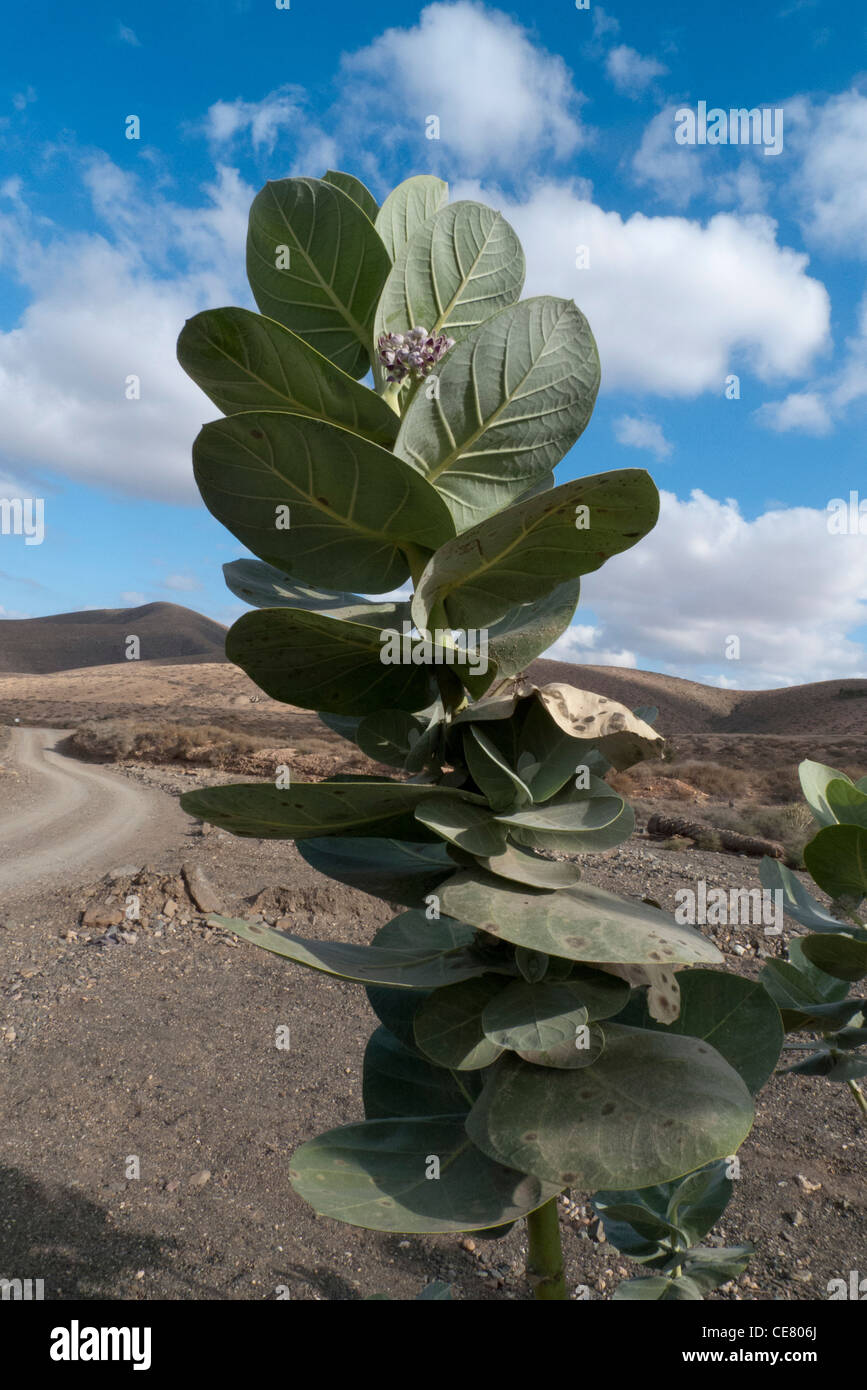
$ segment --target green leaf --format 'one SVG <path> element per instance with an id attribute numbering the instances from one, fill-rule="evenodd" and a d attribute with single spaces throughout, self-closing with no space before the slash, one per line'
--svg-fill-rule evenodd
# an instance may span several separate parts
<path id="1" fill-rule="evenodd" d="M 633 1188 L 672 1180 L 712 1160 L 735 1152 L 749 1131 L 753 1117 L 752 1099 L 740 1076 L 707 1044 L 697 1039 L 605 1024 L 606 1050 L 593 1065 L 577 1071 L 551 1070 L 540 1085 L 538 1070 L 508 1052 L 498 1061 L 467 1120 L 467 1133 L 488 1156 L 546 1181 L 593 1191 L 598 1187 Z"/>
<path id="2" fill-rule="evenodd" d="M 517 945 L 578 961 L 645 964 L 661 966 L 700 963 L 723 963 L 723 956 L 697 930 L 679 924 L 662 911 L 639 902 L 623 899 L 601 888 L 583 883 L 551 893 L 512 886 L 502 879 L 476 871 L 464 872 L 444 883 L 440 893 L 442 909 L 455 918 Z"/>
<path id="3" fill-rule="evenodd" d="M 867 830 L 867 793 L 854 785 L 848 778 L 840 777 L 829 781 L 826 788 L 827 802 L 838 823 L 861 826 Z"/>
<path id="4" fill-rule="evenodd" d="M 867 976 L 867 940 L 856 940 L 844 934 L 826 934 L 806 937 L 800 944 L 806 959 L 824 973 L 842 981 L 855 982 Z"/>
<path id="5" fill-rule="evenodd" d="M 366 214 L 345 192 L 320 179 L 298 178 L 269 181 L 254 199 L 250 211 L 247 244 L 247 274 L 259 311 L 293 331 L 354 378 L 363 377 L 369 368 L 373 345 L 373 317 L 391 266 L 388 253 Z"/>
<path id="6" fill-rule="evenodd" d="M 297 847 L 302 858 L 316 870 L 349 887 L 392 902 L 412 907 L 420 906 L 455 871 L 455 861 L 449 856 L 446 846 L 440 842 L 425 844 L 387 838 L 342 839 L 336 836 L 300 840 Z"/>
<path id="7" fill-rule="evenodd" d="M 697 1244 L 717 1224 L 734 1191 L 731 1179 L 727 1177 L 728 1157 L 723 1160 L 710 1164 L 677 1181 L 627 1192 L 604 1191 L 594 1194 L 593 1205 L 601 1214 L 607 1239 L 621 1252 L 644 1263 L 666 1262 L 673 1250 L 684 1250 Z"/>
<path id="8" fill-rule="evenodd" d="M 423 1001 L 429 997 L 431 991 L 414 991 L 384 986 L 368 986 L 365 991 L 370 1008 L 386 1029 L 396 1037 L 405 1048 L 423 1060 L 427 1065 L 431 1065 L 416 1046 L 414 1036 L 414 1016 Z"/>
<path id="9" fill-rule="evenodd" d="M 830 782 L 837 780 L 849 781 L 842 772 L 807 758 L 799 766 L 799 776 L 803 793 L 818 824 L 823 827 L 836 824 L 837 818 L 827 799 L 827 789 Z"/>
<path id="10" fill-rule="evenodd" d="M 427 628 L 433 611 L 442 607 L 452 628 L 484 627 L 497 622 L 516 604 L 537 600 L 549 594 L 556 586 L 596 570 L 611 556 L 627 549 L 654 527 L 658 513 L 658 494 L 652 481 L 645 471 L 631 468 L 571 481 L 539 496 L 511 506 L 441 545 L 428 563 L 419 580 L 412 606 L 413 619 L 419 628 Z M 576 509 L 580 504 L 589 507 L 589 529 L 576 527 Z"/>
<path id="11" fill-rule="evenodd" d="M 515 811 L 498 813 L 497 821 L 511 831 L 529 832 L 521 836 L 520 842 L 531 848 L 541 847 L 575 852 L 581 849 L 581 837 L 587 832 L 611 825 L 623 813 L 625 802 L 604 780 L 590 776 L 588 786 L 580 790 L 569 786 L 542 805 L 525 806 Z"/>
<path id="12" fill-rule="evenodd" d="M 392 261 L 395 261 L 407 242 L 422 225 L 448 201 L 448 184 L 432 175 L 418 175 L 403 181 L 388 195 L 375 219 L 376 229 Z"/>
<path id="13" fill-rule="evenodd" d="M 857 1009 L 859 1001 L 843 1000 L 846 989 L 845 983 L 826 976 L 824 985 L 819 977 L 807 975 L 789 962 L 770 960 L 765 963 L 760 976 L 761 982 L 779 1008 L 786 1032 L 817 1028 L 830 1030 L 835 1026 L 843 1026 Z"/>
<path id="14" fill-rule="evenodd" d="M 253 559 L 243 559 L 223 565 L 224 578 L 228 588 L 244 601 L 258 608 L 284 607 L 299 608 L 345 621 L 378 628 L 400 628 L 403 622 L 409 620 L 409 602 L 373 602 L 353 593 L 311 587 L 294 584 L 290 577 L 265 562 Z"/>
<path id="15" fill-rule="evenodd" d="M 183 368 L 225 415 L 262 409 L 288 411 L 337 424 L 389 449 L 394 444 L 399 423 L 395 413 L 382 398 L 336 366 L 303 339 L 275 321 L 242 308 L 229 307 L 203 311 L 186 322 L 178 341 L 178 360 Z"/>
<path id="16" fill-rule="evenodd" d="M 307 837 L 367 835 L 429 841 L 432 834 L 414 818 L 414 808 L 429 796 L 441 794 L 435 786 L 372 780 L 334 780 L 330 782 L 295 783 L 284 789 L 265 783 L 234 784 L 184 793 L 180 802 L 189 815 L 214 823 L 236 835 L 265 839 L 302 839 Z M 470 794 L 454 791 L 450 794 L 460 798 Z"/>
<path id="17" fill-rule="evenodd" d="M 518 300 L 524 280 L 524 255 L 516 234 L 499 213 L 479 203 L 464 201 L 446 205 L 420 225 L 397 255 L 384 286 L 376 312 L 374 337 L 423 325 L 431 333 L 445 332 L 458 342 L 492 314 Z"/>
<path id="18" fill-rule="evenodd" d="M 382 629 L 299 609 L 267 608 L 244 614 L 227 633 L 226 650 L 229 660 L 244 670 L 256 684 L 274 699 L 303 708 L 356 716 L 367 715 L 385 706 L 400 710 L 416 710 L 427 704 L 437 691 L 430 666 L 382 662 Z"/>
<path id="19" fill-rule="evenodd" d="M 580 580 L 575 579 L 559 585 L 548 594 L 531 603 L 521 604 L 487 629 L 487 636 L 490 676 L 488 686 L 495 675 L 502 679 L 517 675 L 533 661 L 547 651 L 570 625 L 577 606 L 580 589 Z"/>
<path id="20" fill-rule="evenodd" d="M 542 858 L 532 852 L 509 844 L 501 854 L 481 859 L 481 867 L 496 875 L 530 887 L 555 891 L 562 888 L 574 886 L 581 878 L 580 869 L 573 863 L 562 863 Z"/>
<path id="21" fill-rule="evenodd" d="M 380 1027 L 371 1035 L 364 1055 L 363 1076 L 363 1100 L 366 1120 L 397 1117 L 438 1116 L 468 1111 L 481 1088 L 481 1080 L 472 1074 L 458 1080 L 451 1071 L 426 1062 L 414 1052 L 402 1045 L 388 1029 Z"/>
<path id="22" fill-rule="evenodd" d="M 867 829 L 856 825 L 831 825 L 821 830 L 806 846 L 803 852 L 805 865 L 812 878 L 832 899 L 850 899 L 857 903 L 867 892 Z"/>
<path id="23" fill-rule="evenodd" d="M 549 983 L 543 979 L 535 983 L 519 981 L 509 985 L 489 1002 L 482 1015 L 482 1027 L 486 1036 L 499 1047 L 518 1052 L 544 1052 L 564 1042 L 575 1048 L 577 1031 L 588 1022 L 617 1013 L 628 995 L 628 986 L 625 982 L 599 972 L 588 972 L 589 981 L 571 980 Z"/>
<path id="24" fill-rule="evenodd" d="M 495 975 L 490 974 L 477 979 L 468 979 L 458 984 L 436 989 L 416 1012 L 414 1020 L 415 1042 L 425 1055 L 440 1066 L 457 1071 L 470 1071 L 490 1066 L 503 1050 L 487 1038 L 482 1027 L 482 1015 L 488 1002 L 504 988 L 504 980 Z"/>
<path id="25" fill-rule="evenodd" d="M 449 795 L 443 794 L 428 799 L 417 808 L 416 815 L 421 822 L 443 838 L 470 854 L 486 856 L 502 852 L 506 845 L 506 832 L 497 824 L 488 808 L 460 801 Z"/>
<path id="26" fill-rule="evenodd" d="M 247 412 L 204 425 L 193 446 L 194 474 L 207 508 L 252 552 L 302 584 L 357 588 L 373 594 L 397 588 L 409 577 L 409 567 L 400 546 L 409 543 L 436 547 L 452 533 L 451 519 L 439 495 L 417 473 L 380 446 L 336 426 L 299 415 L 277 412 Z"/>
<path id="27" fill-rule="evenodd" d="M 668 1275 L 652 1275 L 625 1280 L 618 1285 L 612 1296 L 612 1301 L 701 1301 L 703 1296 L 699 1286 L 688 1277 Z"/>
<path id="28" fill-rule="evenodd" d="M 545 1049 L 519 1049 L 516 1054 L 523 1060 L 538 1067 L 552 1068 L 560 1070 L 574 1070 L 594 1065 L 603 1053 L 606 1041 L 604 1029 L 599 1024 L 590 1024 L 585 1031 L 578 1033 L 574 1039 L 569 1039 L 556 1043 Z"/>
<path id="29" fill-rule="evenodd" d="M 571 301 L 542 296 L 513 304 L 473 328 L 447 355 L 437 370 L 438 392 L 417 391 L 403 416 L 394 453 L 416 467 L 443 494 L 459 533 L 515 501 L 550 473 L 581 435 L 590 418 L 598 389 L 600 369 L 596 345 L 586 319 Z"/>
<path id="30" fill-rule="evenodd" d="M 399 768 L 403 768 L 411 749 L 426 730 L 425 720 L 400 709 L 379 708 L 362 719 L 358 727 L 356 742 L 363 753 L 372 759 Z"/>
<path id="31" fill-rule="evenodd" d="M 764 855 L 759 866 L 759 874 L 763 887 L 770 891 L 782 891 L 784 912 L 805 927 L 818 932 L 837 932 L 842 924 L 808 892 L 796 875 L 779 861 Z"/>
<path id="32" fill-rule="evenodd" d="M 463 746 L 467 766 L 472 777 L 494 811 L 500 811 L 530 803 L 531 799 L 530 791 L 506 761 L 495 745 L 477 725 L 469 725 L 464 729 Z M 505 837 L 499 849 L 505 848 Z M 496 853 L 500 850 L 493 850 L 488 853 Z"/>
<path id="33" fill-rule="evenodd" d="M 289 1175 L 294 1189 L 321 1214 L 368 1229 L 406 1233 L 438 1233 L 485 1228 L 520 1219 L 558 1193 L 558 1189 L 490 1161 L 469 1141 L 464 1129 L 464 1115 L 428 1118 L 375 1120 L 334 1129 L 304 1144 L 293 1155 Z M 438 1158 L 442 1176 L 438 1181 L 425 1175 L 432 1170 L 431 1158 Z"/>
<path id="34" fill-rule="evenodd" d="M 341 171 L 328 170 L 321 180 L 339 189 L 353 200 L 361 209 L 372 223 L 376 222 L 379 212 L 379 206 L 372 194 L 364 184 L 354 176 Z"/>
<path id="35" fill-rule="evenodd" d="M 523 828 L 515 824 L 509 828 L 510 839 L 519 845 L 546 851 L 587 854 L 602 852 L 625 842 L 631 837 L 635 827 L 635 816 L 631 806 L 622 802 L 620 813 L 611 821 L 595 828 L 588 828 L 579 832 L 533 828 Z"/>
<path id="36" fill-rule="evenodd" d="M 491 969 L 490 964 L 468 950 L 474 936 L 470 929 L 449 933 L 445 922 L 426 922 L 423 912 L 407 912 L 397 919 L 410 918 L 413 926 L 418 918 L 428 930 L 430 938 L 426 946 L 410 944 L 398 938 L 393 945 L 371 945 L 307 939 L 241 919 L 218 917 L 210 919 L 243 939 L 303 966 L 353 982 L 417 990 L 438 989 L 443 986 L 480 976 Z M 409 933 L 410 943 L 418 939 L 414 933 Z"/>
<path id="37" fill-rule="evenodd" d="M 784 1036 L 778 1008 L 761 983 L 720 971 L 692 969 L 677 974 L 680 996 L 680 1015 L 670 1024 L 657 1023 L 650 1017 L 644 1000 L 641 1008 L 623 1020 L 641 1027 L 695 1037 L 709 1042 L 741 1076 L 753 1094 L 757 1093 L 771 1077 L 777 1064 Z"/>

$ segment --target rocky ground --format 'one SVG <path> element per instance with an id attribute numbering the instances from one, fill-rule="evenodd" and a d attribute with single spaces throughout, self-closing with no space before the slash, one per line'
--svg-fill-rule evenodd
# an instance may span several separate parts
<path id="1" fill-rule="evenodd" d="M 379 1292 L 406 1300 L 436 1277 L 451 1282 L 457 1299 L 527 1298 L 520 1227 L 496 1243 L 473 1237 L 391 1237 L 318 1219 L 293 1193 L 286 1170 L 294 1147 L 325 1128 L 360 1118 L 362 1047 L 374 1023 L 363 990 L 289 965 L 206 924 L 211 909 L 288 925 L 297 933 L 365 941 L 392 913 L 386 905 L 314 874 L 290 844 L 245 841 L 193 825 L 157 863 L 129 862 L 80 888 L 61 889 L 0 906 L 0 976 L 4 1003 L 0 1039 L 0 1275 L 44 1278 L 48 1298 L 348 1300 Z M 865 1267 L 865 1128 L 846 1088 L 807 1078 L 781 1077 L 759 1096 L 755 1128 L 740 1152 L 741 1176 L 714 1243 L 753 1241 L 758 1249 L 745 1276 L 713 1297 L 762 1300 L 826 1298 L 828 1281 Z M 759 887 L 756 860 L 696 851 L 668 851 L 638 839 L 595 860 L 587 877 L 607 888 L 674 907 L 674 892 L 703 878 L 715 886 Z M 576 1297 L 609 1298 L 620 1279 L 639 1271 L 606 1244 L 581 1192 L 573 1192 L 561 1205 L 569 1285 Z M 728 968 L 754 976 L 764 954 L 782 953 L 785 944 L 754 929 L 715 934 Z M 227 780 L 222 773 L 128 766 L 125 776 L 167 791 Z M 277 1049 L 275 1029 L 290 1027 L 290 1050 Z"/>

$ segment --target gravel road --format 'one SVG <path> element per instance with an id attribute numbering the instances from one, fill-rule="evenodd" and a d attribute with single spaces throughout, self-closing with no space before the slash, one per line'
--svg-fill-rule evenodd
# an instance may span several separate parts
<path id="1" fill-rule="evenodd" d="M 0 901 L 5 904 L 60 882 L 72 886 L 129 858 L 143 862 L 175 843 L 190 823 L 173 798 L 157 790 L 144 788 L 99 766 L 86 764 L 58 750 L 69 730 L 13 728 L 3 761 L 14 776 L 4 779 L 0 813 Z"/>

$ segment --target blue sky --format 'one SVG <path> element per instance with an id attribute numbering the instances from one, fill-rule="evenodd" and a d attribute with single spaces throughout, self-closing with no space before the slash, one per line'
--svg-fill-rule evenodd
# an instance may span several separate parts
<path id="1" fill-rule="evenodd" d="M 795 0 L 699 9 L 692 3 L 518 6 L 445 3 L 396 9 L 294 0 L 286 11 L 268 0 L 156 3 L 124 9 L 102 2 L 44 12 L 18 7 L 6 16 L 0 92 L 0 496 L 45 499 L 44 543 L 0 533 L 0 617 L 171 600 L 230 623 L 243 609 L 223 587 L 220 565 L 241 550 L 204 509 L 193 486 L 188 447 L 214 408 L 176 367 L 173 344 L 184 319 L 210 304 L 252 304 L 243 274 L 246 208 L 265 179 L 344 168 L 364 178 L 378 198 L 409 173 L 432 171 L 451 181 L 453 196 L 478 197 L 502 209 L 526 245 L 528 292 L 572 297 L 588 316 L 600 346 L 604 383 L 591 425 L 557 472 L 561 481 L 610 468 L 648 466 L 664 495 L 661 523 L 646 541 L 587 580 L 575 624 L 556 650 L 572 661 L 634 665 L 743 689 L 867 674 L 867 476 L 863 454 L 867 377 L 867 80 L 856 62 L 867 50 L 867 16 L 844 0 Z M 782 150 L 768 155 L 760 144 L 678 145 L 675 111 L 698 106 L 782 110 Z M 861 489 L 864 535 L 829 532 L 827 503 Z M 141 400 L 124 399 L 127 376 L 140 377 Z M 440 116 L 440 140 L 425 139 L 427 115 Z M 127 116 L 140 117 L 140 140 L 125 138 Z M 738 376 L 739 398 L 725 397 L 729 375 Z"/>

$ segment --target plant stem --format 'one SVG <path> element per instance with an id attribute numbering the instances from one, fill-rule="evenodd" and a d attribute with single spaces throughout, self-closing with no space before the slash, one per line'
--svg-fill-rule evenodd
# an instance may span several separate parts
<path id="1" fill-rule="evenodd" d="M 860 1087 L 857 1082 L 853 1080 L 849 1080 L 847 1084 L 857 1104 L 864 1115 L 867 1116 L 867 1101 Z"/>
<path id="2" fill-rule="evenodd" d="M 529 1250 L 527 1266 L 527 1275 L 536 1300 L 563 1300 L 567 1298 L 559 1223 L 558 1200 L 554 1197 L 526 1217 L 529 1240 Z"/>

